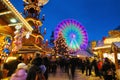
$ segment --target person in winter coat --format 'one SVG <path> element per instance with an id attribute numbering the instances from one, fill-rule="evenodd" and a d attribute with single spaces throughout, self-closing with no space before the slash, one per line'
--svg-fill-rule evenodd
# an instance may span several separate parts
<path id="1" fill-rule="evenodd" d="M 102 67 L 103 63 L 101 59 L 100 58 L 97 65 L 98 67 L 99 77 L 102 78 L 101 75 L 102 77 Z"/>
<path id="2" fill-rule="evenodd" d="M 10 79 L 11 80 L 26 80 L 27 76 L 27 71 L 26 73 L 27 65 L 24 63 L 19 63 L 18 65 L 15 73 L 13 73 Z"/>
<path id="3" fill-rule="evenodd" d="M 92 65 L 91 64 L 90 58 L 86 57 L 85 64 L 86 76 L 90 76 L 91 74 Z"/>
<path id="4" fill-rule="evenodd" d="M 95 75 L 95 76 L 99 76 L 99 72 L 97 59 L 95 57 L 92 62 L 92 66 L 94 67 Z"/>
<path id="5" fill-rule="evenodd" d="M 25 80 L 45 80 L 44 74 L 43 76 L 44 71 L 41 71 L 43 70 L 39 67 L 42 65 L 42 59 L 40 57 L 36 57 L 38 58 L 35 58 L 32 60 L 32 64 L 29 69 L 28 72 L 27 79 Z M 41 75 L 39 78 L 40 79 L 36 79 L 36 77 L 38 74 Z"/>
<path id="6" fill-rule="evenodd" d="M 82 74 L 84 74 L 85 68 L 85 60 L 82 60 L 81 65 Z"/>
<path id="7" fill-rule="evenodd" d="M 113 75 L 115 72 L 115 66 L 112 62 L 111 64 L 111 61 L 107 58 L 106 57 L 102 67 L 102 71 L 104 79 L 105 80 L 116 80 L 114 79 L 113 79 Z"/>

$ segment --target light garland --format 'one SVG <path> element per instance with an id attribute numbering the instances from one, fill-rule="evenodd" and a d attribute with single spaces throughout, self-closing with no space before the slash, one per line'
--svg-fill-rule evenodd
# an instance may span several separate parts
<path id="1" fill-rule="evenodd" d="M 22 49 L 22 40 L 23 36 L 24 28 L 23 29 L 21 25 L 18 25 L 14 28 L 17 30 L 13 33 L 15 34 L 13 43 L 14 43 L 15 46 L 14 47 L 12 50 L 14 52 L 18 51 L 21 47 Z"/>
<path id="2" fill-rule="evenodd" d="M 9 8 L 18 18 L 26 27 L 31 33 L 33 29 L 22 16 L 16 9 L 10 2 L 9 0 L 1 0 L 8 6 L 6 7 L 10 7 Z"/>
<path id="3" fill-rule="evenodd" d="M 26 35 L 26 39 L 30 39 L 29 38 L 31 34 L 31 32 L 27 32 Z"/>

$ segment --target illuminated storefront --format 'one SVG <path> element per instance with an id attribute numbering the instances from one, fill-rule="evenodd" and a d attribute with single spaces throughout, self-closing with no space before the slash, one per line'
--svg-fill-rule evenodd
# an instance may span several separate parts
<path id="1" fill-rule="evenodd" d="M 120 59 L 120 54 L 119 47 L 120 43 L 119 45 L 120 41 L 120 31 L 112 30 L 113 31 L 109 31 L 109 37 L 104 38 L 103 43 L 105 45 L 99 46 L 95 46 L 97 47 L 92 48 L 94 55 L 95 53 L 98 57 L 103 58 L 107 57 L 108 58 L 113 62 L 115 63 L 117 69 L 118 67 L 118 62 Z"/>
<path id="2" fill-rule="evenodd" d="M 16 44 L 19 44 L 19 48 L 21 47 L 22 43 L 22 38 L 24 35 L 25 37 L 28 32 L 31 33 L 32 33 L 33 28 L 28 24 L 28 23 L 16 9 L 11 3 L 9 0 L 0 0 L 0 5 L 1 3 L 0 10 L 0 54 L 1 52 L 0 56 L 2 59 L 4 55 L 8 55 L 12 53 L 12 49 L 14 52 L 15 48 L 18 48 L 14 45 Z M 21 39 L 20 37 L 21 35 Z M 18 39 L 19 37 L 19 41 Z M 14 47 L 14 50 L 13 49 Z"/>

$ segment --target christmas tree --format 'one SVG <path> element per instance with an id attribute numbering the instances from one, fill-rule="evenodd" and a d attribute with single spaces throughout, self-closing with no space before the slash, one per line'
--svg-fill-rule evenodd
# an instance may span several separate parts
<path id="1" fill-rule="evenodd" d="M 55 43 L 55 54 L 67 55 L 68 53 L 68 47 L 66 43 L 65 39 L 62 35 L 61 33 L 60 33 L 57 39 L 56 39 L 54 43 Z"/>

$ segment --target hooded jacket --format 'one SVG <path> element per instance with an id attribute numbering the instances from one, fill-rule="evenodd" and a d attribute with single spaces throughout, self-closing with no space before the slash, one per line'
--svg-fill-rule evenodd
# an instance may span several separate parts
<path id="1" fill-rule="evenodd" d="M 27 76 L 27 74 L 25 70 L 26 69 L 21 69 L 23 68 L 19 69 L 11 76 L 10 80 L 26 80 Z"/>

